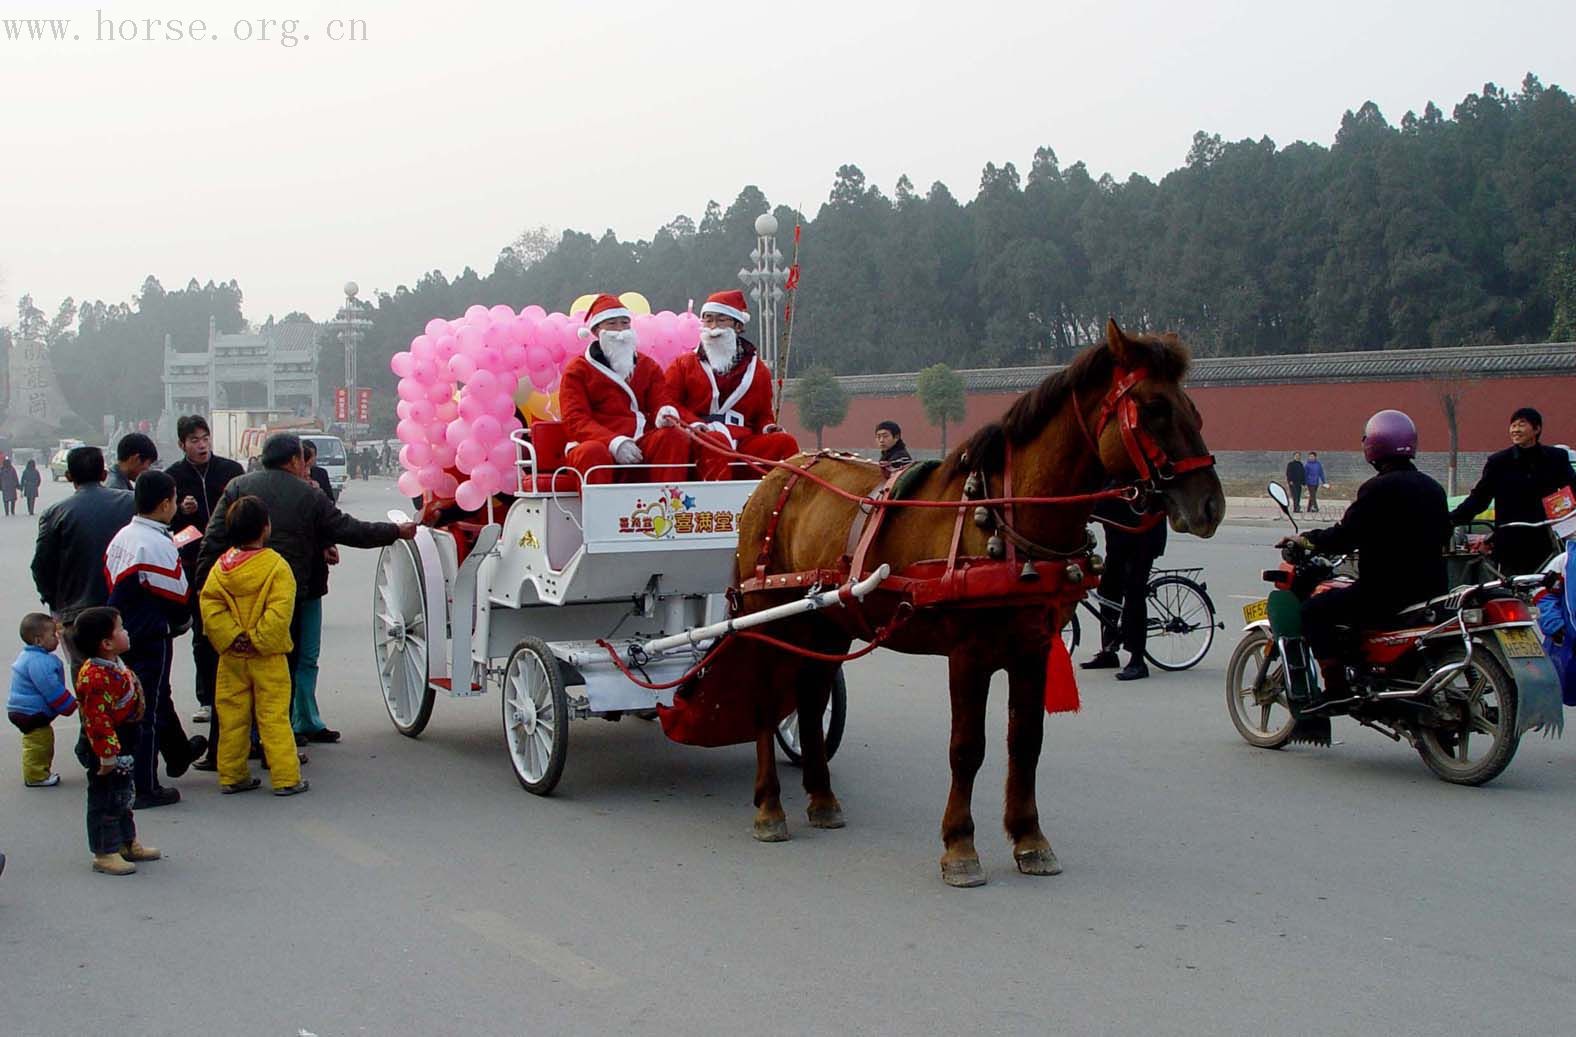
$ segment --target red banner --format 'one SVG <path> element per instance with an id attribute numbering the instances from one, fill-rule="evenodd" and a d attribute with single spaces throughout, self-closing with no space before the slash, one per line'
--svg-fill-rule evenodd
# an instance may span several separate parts
<path id="1" fill-rule="evenodd" d="M 356 419 L 357 423 L 365 425 L 370 423 L 370 417 L 372 406 L 372 389 L 363 387 L 356 390 Z"/>
<path id="2" fill-rule="evenodd" d="M 335 420 L 339 422 L 349 421 L 349 401 L 347 387 L 337 387 L 334 391 L 334 412 Z"/>

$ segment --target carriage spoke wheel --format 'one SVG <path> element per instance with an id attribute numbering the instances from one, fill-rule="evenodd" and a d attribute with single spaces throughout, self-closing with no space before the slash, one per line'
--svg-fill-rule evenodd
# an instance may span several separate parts
<path id="1" fill-rule="evenodd" d="M 557 661 L 546 643 L 537 638 L 527 638 L 518 644 L 509 658 L 504 674 L 502 704 L 505 739 L 516 778 L 526 790 L 538 795 L 548 795 L 559 782 L 567 755 L 569 708 Z"/>
<path id="2" fill-rule="evenodd" d="M 1247 633 L 1237 647 L 1227 667 L 1226 692 L 1228 710 L 1234 725 L 1244 740 L 1259 748 L 1280 749 L 1290 740 L 1296 722 L 1286 699 L 1284 666 L 1279 657 L 1271 658 L 1266 669 L 1265 660 L 1271 649 L 1271 640 L 1261 628 Z"/>
<path id="3" fill-rule="evenodd" d="M 396 730 L 410 738 L 419 735 L 430 720 L 435 694 L 429 679 L 430 619 L 427 615 L 422 581 L 413 548 L 403 541 L 384 548 L 380 554 L 373 592 L 373 647 L 385 707 Z"/>
<path id="4" fill-rule="evenodd" d="M 835 670 L 834 680 L 825 711 L 822 716 L 822 729 L 827 761 L 834 756 L 840 744 L 846 722 L 847 702 L 846 684 L 842 668 Z M 776 742 L 793 765 L 801 765 L 803 761 L 799 716 L 797 708 L 783 720 L 776 731 Z"/>
<path id="5" fill-rule="evenodd" d="M 1149 583 L 1147 595 L 1149 617 L 1145 656 L 1160 669 L 1174 671 L 1190 668 L 1202 660 L 1211 647 L 1216 627 L 1214 608 L 1206 592 L 1194 581 L 1179 576 L 1162 576 Z"/>
<path id="6" fill-rule="evenodd" d="M 1421 728 L 1416 748 L 1427 766 L 1443 781 L 1465 785 L 1482 785 L 1496 776 L 1510 763 L 1518 746 L 1517 721 L 1519 701 L 1515 684 L 1487 649 L 1475 651 L 1472 663 L 1435 692 L 1434 701 L 1442 703 L 1442 712 L 1446 718 L 1440 725 Z M 1454 647 L 1439 660 L 1438 665 L 1461 661 L 1464 652 Z"/>

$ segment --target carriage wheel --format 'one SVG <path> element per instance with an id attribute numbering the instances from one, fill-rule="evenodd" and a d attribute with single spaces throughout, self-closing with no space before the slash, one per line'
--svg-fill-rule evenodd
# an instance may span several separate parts
<path id="1" fill-rule="evenodd" d="M 847 704 L 846 680 L 840 666 L 835 672 L 831 693 L 822 720 L 827 761 L 834 756 L 840 744 L 846 722 Z M 802 765 L 800 730 L 798 713 L 796 708 L 779 726 L 776 732 L 776 740 L 791 764 Z"/>
<path id="2" fill-rule="evenodd" d="M 516 778 L 526 790 L 538 795 L 548 795 L 559 782 L 567 756 L 569 705 L 556 658 L 546 643 L 536 638 L 527 638 L 518 644 L 509 658 L 504 674 L 502 704 L 505 739 Z"/>
<path id="3" fill-rule="evenodd" d="M 373 644 L 383 698 L 393 725 L 402 734 L 414 738 L 423 731 L 431 715 L 436 694 L 429 680 L 429 625 L 421 576 L 413 548 L 402 541 L 384 548 L 380 554 L 373 595 Z"/>

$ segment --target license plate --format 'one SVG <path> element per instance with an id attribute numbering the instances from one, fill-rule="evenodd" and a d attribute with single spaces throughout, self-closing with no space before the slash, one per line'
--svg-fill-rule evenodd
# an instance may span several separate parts
<path id="1" fill-rule="evenodd" d="M 1496 630 L 1496 634 L 1507 656 L 1511 658 L 1522 658 L 1541 657 L 1544 653 L 1539 640 L 1530 627 L 1514 627 Z"/>
<path id="2" fill-rule="evenodd" d="M 1248 625 L 1268 621 L 1268 602 L 1266 598 L 1243 606 L 1243 613 L 1245 621 Z"/>

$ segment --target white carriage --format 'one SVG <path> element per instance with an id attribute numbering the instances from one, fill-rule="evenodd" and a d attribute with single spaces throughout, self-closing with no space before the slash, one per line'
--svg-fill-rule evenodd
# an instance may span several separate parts
<path id="1" fill-rule="evenodd" d="M 373 601 L 374 650 L 383 697 L 391 720 L 401 733 L 415 738 L 426 727 L 439 691 L 456 698 L 480 695 L 491 685 L 501 690 L 504 737 L 516 777 L 526 790 L 545 796 L 558 783 L 566 760 L 570 721 L 594 717 L 655 716 L 659 707 L 673 705 L 674 689 L 649 690 L 627 677 L 598 640 L 609 642 L 646 684 L 661 685 L 685 675 L 723 633 L 799 611 L 836 605 L 837 589 L 735 621 L 729 619 L 726 588 L 732 583 L 739 517 L 757 481 L 582 484 L 578 474 L 538 456 L 527 434 L 515 433 L 518 457 L 515 491 L 506 510 L 494 502 L 482 520 L 419 528 L 416 539 L 386 547 L 379 558 Z M 823 720 L 829 757 L 840 740 L 847 703 L 840 670 Z M 791 715 L 778 730 L 778 743 L 797 762 L 798 719 Z M 884 570 L 857 590 L 874 588 Z"/>

